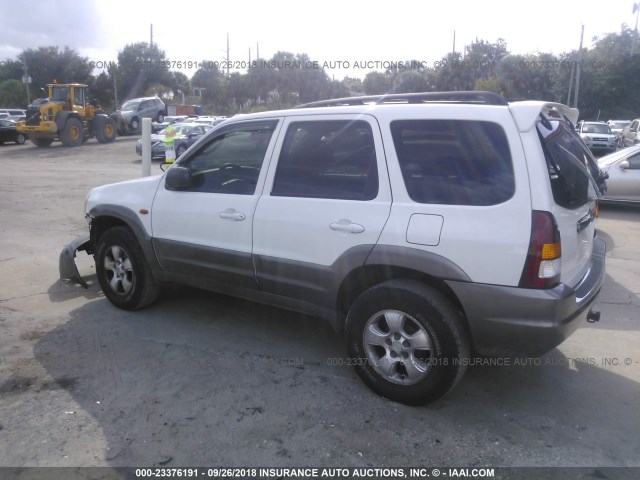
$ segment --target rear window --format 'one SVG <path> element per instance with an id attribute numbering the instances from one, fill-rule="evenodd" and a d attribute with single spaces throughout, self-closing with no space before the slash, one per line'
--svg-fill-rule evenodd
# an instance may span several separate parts
<path id="1" fill-rule="evenodd" d="M 597 198 L 596 187 L 596 181 L 603 181 L 600 171 L 595 160 L 580 138 L 570 126 L 563 121 L 546 120 L 539 122 L 537 126 L 541 139 L 549 173 L 555 203 L 567 209 L 577 208 L 592 200 Z"/>
<path id="2" fill-rule="evenodd" d="M 515 191 L 513 168 L 508 142 L 504 131 L 500 125 L 492 122 L 460 120 L 400 120 L 391 122 L 391 130 L 396 152 L 408 194 L 413 201 L 421 203 L 484 206 L 499 204 L 511 198 Z"/>

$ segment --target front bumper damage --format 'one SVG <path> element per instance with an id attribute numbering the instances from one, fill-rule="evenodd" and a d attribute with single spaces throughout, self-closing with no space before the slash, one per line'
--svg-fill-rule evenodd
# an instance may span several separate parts
<path id="1" fill-rule="evenodd" d="M 91 254 L 90 247 L 90 237 L 88 233 L 79 237 L 64 247 L 60 254 L 59 261 L 59 265 L 60 279 L 67 280 L 80 284 L 84 289 L 88 288 L 88 284 L 84 281 L 80 275 L 74 260 L 76 256 L 76 251 L 85 251 L 89 254 Z"/>

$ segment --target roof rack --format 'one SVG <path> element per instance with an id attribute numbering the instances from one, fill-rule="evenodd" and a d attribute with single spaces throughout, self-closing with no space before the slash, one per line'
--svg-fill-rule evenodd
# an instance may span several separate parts
<path id="1" fill-rule="evenodd" d="M 390 94 L 367 96 L 360 96 L 318 101 L 299 105 L 293 108 L 305 108 L 339 106 L 351 106 L 377 104 L 414 104 L 437 103 L 483 104 L 486 105 L 499 105 L 504 106 L 508 105 L 507 101 L 501 96 L 493 92 L 485 91 L 453 91 L 449 92 L 430 92 L 398 94 Z"/>

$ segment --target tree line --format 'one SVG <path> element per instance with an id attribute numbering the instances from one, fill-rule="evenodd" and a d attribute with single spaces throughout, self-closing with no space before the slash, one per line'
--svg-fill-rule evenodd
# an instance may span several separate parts
<path id="1" fill-rule="evenodd" d="M 417 60 L 389 62 L 385 71 L 370 71 L 363 79 L 347 77 L 337 80 L 330 78 L 323 63 L 311 59 L 305 54 L 278 52 L 272 58 L 243 62 L 244 71 L 230 71 L 225 63 L 204 59 L 200 62 L 171 62 L 157 44 L 138 43 L 127 45 L 118 54 L 117 62 L 95 62 L 81 56 L 73 49 L 52 46 L 24 50 L 17 59 L 0 62 L 0 107 L 18 107 L 27 105 L 27 91 L 21 81 L 26 63 L 31 80 L 29 99 L 43 96 L 41 87 L 55 79 L 60 83 L 87 83 L 90 87 L 90 95 L 99 101 L 105 109 L 112 110 L 128 98 L 159 95 L 168 103 L 202 104 L 211 114 L 229 115 L 242 112 L 285 108 L 306 102 L 354 95 L 465 90 L 487 90 L 496 92 L 508 99 L 533 99 L 572 104 L 576 92 L 574 80 L 580 70 L 578 107 L 584 119 L 634 118 L 640 116 L 640 39 L 637 31 L 623 26 L 620 32 L 613 32 L 596 39 L 592 47 L 558 54 L 542 53 L 522 55 L 510 53 L 503 38 L 495 41 L 477 40 L 460 52 L 451 52 L 432 64 Z M 190 79 L 183 71 L 196 68 Z M 95 76 L 94 71 L 101 68 L 102 72 Z"/>

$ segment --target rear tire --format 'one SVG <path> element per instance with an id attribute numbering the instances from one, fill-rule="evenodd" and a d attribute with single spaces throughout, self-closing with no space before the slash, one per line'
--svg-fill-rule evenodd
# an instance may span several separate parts
<path id="1" fill-rule="evenodd" d="M 84 128 L 80 120 L 74 117 L 67 119 L 64 127 L 62 131 L 59 135 L 61 141 L 65 146 L 74 147 L 82 145 L 84 136 Z"/>
<path id="2" fill-rule="evenodd" d="M 139 129 L 140 125 L 139 119 L 135 117 L 131 120 L 129 127 L 130 125 L 130 129 L 135 131 Z"/>
<path id="3" fill-rule="evenodd" d="M 127 310 L 138 310 L 155 302 L 159 296 L 160 290 L 159 286 L 154 282 L 152 274 L 143 252 L 134 234 L 128 227 L 118 226 L 106 230 L 97 241 L 97 246 L 94 258 L 98 280 L 105 295 L 113 304 L 119 308 Z"/>
<path id="4" fill-rule="evenodd" d="M 160 123 L 164 122 L 164 114 L 163 112 L 159 112 L 157 116 L 157 122 Z"/>
<path id="5" fill-rule="evenodd" d="M 95 136 L 99 143 L 109 143 L 115 140 L 117 133 L 116 122 L 111 118 L 107 118 L 99 117 L 94 121 L 96 121 Z"/>
<path id="6" fill-rule="evenodd" d="M 20 133 L 19 132 L 16 138 L 15 143 L 19 145 L 23 145 L 26 141 L 26 137 L 24 134 Z"/>
<path id="7" fill-rule="evenodd" d="M 53 139 L 49 138 L 32 138 L 31 141 L 34 144 L 39 147 L 47 147 L 51 145 L 53 141 Z"/>
<path id="8" fill-rule="evenodd" d="M 460 315 L 448 299 L 436 289 L 411 280 L 391 280 L 370 288 L 358 297 L 349 310 L 347 321 L 348 354 L 359 376 L 375 392 L 391 400 L 410 405 L 425 404 L 436 400 L 448 393 L 461 379 L 466 369 L 470 352 L 470 341 Z"/>

